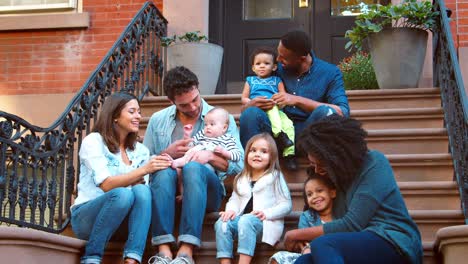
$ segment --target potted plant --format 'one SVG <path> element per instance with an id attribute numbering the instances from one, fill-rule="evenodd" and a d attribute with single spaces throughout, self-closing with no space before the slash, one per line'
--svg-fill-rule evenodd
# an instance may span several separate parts
<path id="1" fill-rule="evenodd" d="M 349 50 L 353 48 L 361 50 L 364 43 L 367 44 L 371 54 L 372 61 L 378 82 L 380 88 L 396 88 L 417 87 L 422 70 L 426 53 L 428 30 L 432 30 L 435 26 L 438 12 L 433 11 L 431 2 L 426 1 L 409 0 L 397 5 L 371 5 L 364 14 L 357 16 L 354 28 L 347 31 L 345 36 L 351 40 L 344 46 Z"/>
<path id="2" fill-rule="evenodd" d="M 341 71 L 343 75 L 344 86 L 346 90 L 359 90 L 378 89 L 379 87 L 377 82 L 376 77 L 372 64 L 370 56 L 367 52 L 359 51 L 350 56 L 345 58 L 340 62 L 338 66 Z"/>
<path id="3" fill-rule="evenodd" d="M 165 46 L 165 65 L 167 70 L 177 66 L 185 66 L 196 74 L 199 80 L 199 89 L 201 94 L 214 94 L 215 92 L 220 72 L 223 54 L 223 47 L 212 43 L 204 42 L 208 40 L 205 35 L 200 34 L 200 31 L 195 31 L 191 32 L 187 32 L 179 36 L 175 35 L 171 37 L 165 37 L 161 39 L 163 48 Z"/>

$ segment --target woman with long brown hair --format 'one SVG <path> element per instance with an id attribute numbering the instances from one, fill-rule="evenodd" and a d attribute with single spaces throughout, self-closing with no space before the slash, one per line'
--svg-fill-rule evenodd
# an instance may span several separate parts
<path id="1" fill-rule="evenodd" d="M 128 223 L 128 238 L 124 248 L 123 257 L 126 264 L 141 263 L 151 218 L 151 193 L 147 184 L 147 175 L 161 169 L 167 168 L 170 164 L 169 158 L 164 156 L 154 156 L 150 158 L 148 148 L 136 141 L 141 117 L 139 103 L 134 95 L 123 92 L 116 92 L 106 99 L 92 133 L 84 138 L 79 151 L 80 163 L 80 172 L 78 188 L 78 195 L 71 209 L 72 214 L 71 219 L 72 229 L 78 238 L 88 240 L 81 263 L 101 263 L 106 244 L 122 223 Z"/>

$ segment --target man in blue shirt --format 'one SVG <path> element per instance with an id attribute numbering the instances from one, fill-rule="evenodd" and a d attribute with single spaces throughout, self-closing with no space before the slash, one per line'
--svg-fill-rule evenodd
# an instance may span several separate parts
<path id="1" fill-rule="evenodd" d="M 310 124 L 324 117 L 335 113 L 348 117 L 350 112 L 347 97 L 345 93 L 342 75 L 338 67 L 317 58 L 311 51 L 311 41 L 308 35 L 302 31 L 290 31 L 281 38 L 278 47 L 278 68 L 277 73 L 285 85 L 286 93 L 277 93 L 270 99 L 259 97 L 252 99 L 246 106 L 240 117 L 240 139 L 244 147 L 247 142 L 252 136 L 264 132 L 271 132 L 271 124 L 264 110 L 270 110 L 275 104 L 281 108 L 293 122 L 295 129 L 295 134 L 299 135 L 302 130 Z M 293 170 L 297 167 L 294 160 L 286 160 L 286 167 Z"/>

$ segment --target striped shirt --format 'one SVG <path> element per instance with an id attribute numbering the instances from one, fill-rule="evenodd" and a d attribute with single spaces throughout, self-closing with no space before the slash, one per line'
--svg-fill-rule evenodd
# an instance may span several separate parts
<path id="1" fill-rule="evenodd" d="M 231 159 L 229 160 L 235 161 L 239 161 L 242 157 L 242 153 L 236 145 L 236 141 L 234 137 L 227 133 L 215 138 L 209 137 L 205 135 L 203 130 L 201 130 L 193 137 L 194 141 L 192 143 L 193 146 L 202 145 L 204 146 L 204 149 L 208 150 L 213 151 L 216 146 L 220 146 L 231 153 Z"/>

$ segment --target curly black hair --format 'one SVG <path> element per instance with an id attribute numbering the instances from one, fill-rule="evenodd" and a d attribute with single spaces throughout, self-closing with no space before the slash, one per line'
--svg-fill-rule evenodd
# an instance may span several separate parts
<path id="1" fill-rule="evenodd" d="M 368 151 L 367 143 L 365 139 L 367 134 L 359 121 L 351 118 L 346 118 L 335 114 L 324 118 L 304 129 L 297 139 L 299 149 L 305 153 L 314 157 L 320 162 L 337 188 L 347 189 L 353 181 L 358 175 Z"/>
<path id="2" fill-rule="evenodd" d="M 273 48 L 265 46 L 262 46 L 255 49 L 250 56 L 250 65 L 254 65 L 255 57 L 259 54 L 267 54 L 271 55 L 273 59 L 273 63 L 276 64 L 276 58 L 277 56 L 275 51 Z"/>
<path id="3" fill-rule="evenodd" d="M 191 91 L 195 88 L 198 89 L 199 82 L 197 77 L 192 71 L 187 68 L 183 66 L 179 66 L 172 69 L 167 72 L 164 78 L 163 85 L 164 91 L 165 93 L 171 101 L 174 101 L 175 96 Z"/>

